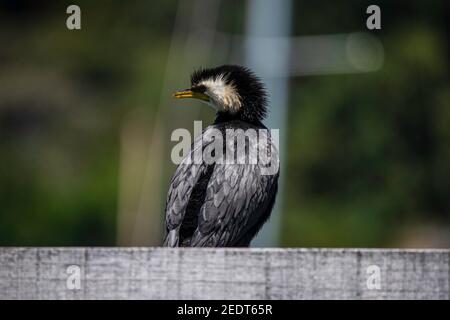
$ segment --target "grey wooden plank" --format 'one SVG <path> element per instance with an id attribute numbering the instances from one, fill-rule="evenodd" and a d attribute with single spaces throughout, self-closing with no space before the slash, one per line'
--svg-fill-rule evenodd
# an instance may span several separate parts
<path id="1" fill-rule="evenodd" d="M 0 251 L 0 299 L 450 299 L 450 250 L 318 249 L 252 249 L 210 248 L 202 249 L 188 248 L 184 249 L 152 248 L 12 248 L 2 247 Z M 73 285 L 73 277 L 67 272 L 70 265 L 80 270 L 80 289 Z M 366 283 L 374 268 L 379 271 L 379 288 Z"/>

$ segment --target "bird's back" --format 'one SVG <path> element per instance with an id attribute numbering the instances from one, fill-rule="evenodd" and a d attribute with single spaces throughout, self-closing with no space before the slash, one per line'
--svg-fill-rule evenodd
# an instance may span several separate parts
<path id="1" fill-rule="evenodd" d="M 277 148 L 268 131 L 262 124 L 252 124 L 238 120 L 216 123 L 205 129 L 201 136 L 196 138 L 189 154 L 177 168 L 171 182 L 166 205 L 166 229 L 167 233 L 164 243 L 167 246 L 247 246 L 269 217 L 275 200 L 279 172 Z M 201 162 L 190 161 L 199 150 L 203 151 L 203 157 Z M 262 150 L 269 150 L 264 161 L 260 158 Z M 221 139 L 223 148 L 216 148 L 214 143 Z M 244 133 L 244 144 L 238 144 Z"/>

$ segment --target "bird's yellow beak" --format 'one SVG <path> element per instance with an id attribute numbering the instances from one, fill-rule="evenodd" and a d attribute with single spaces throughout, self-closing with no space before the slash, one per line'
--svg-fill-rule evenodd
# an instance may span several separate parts
<path id="1" fill-rule="evenodd" d="M 184 90 L 182 91 L 178 91 L 174 93 L 173 92 L 173 97 L 177 99 L 192 98 L 193 98 L 205 101 L 209 101 L 209 97 L 206 94 L 198 92 L 195 92 L 191 90 Z"/>

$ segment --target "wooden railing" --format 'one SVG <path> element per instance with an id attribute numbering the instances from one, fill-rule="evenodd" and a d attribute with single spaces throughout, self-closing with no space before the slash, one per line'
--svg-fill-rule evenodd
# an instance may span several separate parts
<path id="1" fill-rule="evenodd" d="M 212 249 L 122 248 L 0 248 L 0 299 L 450 299 L 450 250 L 396 250 L 373 249 L 234 249 L 228 248 Z"/>

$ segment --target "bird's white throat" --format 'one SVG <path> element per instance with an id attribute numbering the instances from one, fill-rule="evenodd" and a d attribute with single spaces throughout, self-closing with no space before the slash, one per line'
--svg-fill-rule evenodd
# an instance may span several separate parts
<path id="1" fill-rule="evenodd" d="M 241 98 L 238 93 L 235 85 L 231 82 L 227 82 L 225 76 L 221 74 L 221 76 L 203 80 L 200 84 L 205 86 L 206 88 L 205 94 L 209 96 L 210 100 L 207 104 L 211 106 L 215 109 L 219 111 L 225 111 L 235 113 L 239 111 L 242 105 Z"/>

